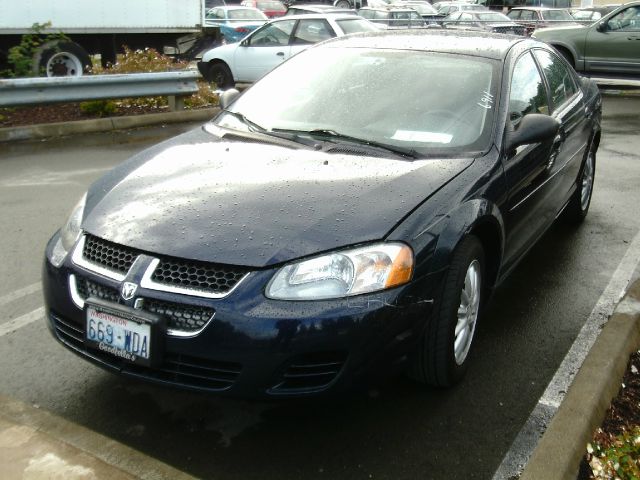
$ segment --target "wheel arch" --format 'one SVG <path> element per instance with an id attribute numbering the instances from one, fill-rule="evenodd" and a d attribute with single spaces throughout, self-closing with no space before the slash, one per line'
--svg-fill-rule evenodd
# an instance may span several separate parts
<path id="1" fill-rule="evenodd" d="M 477 237 L 481 243 L 485 254 L 485 266 L 487 274 L 487 286 L 493 286 L 498 279 L 505 244 L 504 223 L 500 211 L 496 205 L 484 199 L 476 199 L 461 205 L 456 211 L 449 214 L 449 220 L 443 228 L 439 235 L 434 258 L 436 268 L 446 268 L 457 245 L 467 236 L 472 235 Z"/>
<path id="2" fill-rule="evenodd" d="M 580 59 L 576 50 L 571 45 L 561 42 L 549 42 L 549 45 L 553 48 L 568 61 L 575 70 L 583 70 L 584 65 L 581 56 Z"/>
<path id="3" fill-rule="evenodd" d="M 225 67 L 228 71 L 232 79 L 235 83 L 236 79 L 234 73 L 229 64 L 224 59 L 218 58 L 212 58 L 212 59 L 206 62 L 209 67 L 209 69 L 214 66 L 220 65 L 221 66 Z M 205 79 L 210 82 L 214 79 L 210 78 Z"/>

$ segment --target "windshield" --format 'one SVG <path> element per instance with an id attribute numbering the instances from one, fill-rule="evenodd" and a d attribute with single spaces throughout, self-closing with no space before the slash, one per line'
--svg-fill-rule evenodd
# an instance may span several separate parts
<path id="1" fill-rule="evenodd" d="M 258 8 L 262 10 L 267 10 L 282 11 L 286 10 L 286 9 L 282 3 L 278 1 L 274 0 L 270 1 L 258 1 L 257 4 Z"/>
<path id="2" fill-rule="evenodd" d="M 480 13 L 476 14 L 477 20 L 487 22 L 507 22 L 512 23 L 512 20 L 504 14 L 495 12 L 489 12 L 485 13 Z"/>
<path id="3" fill-rule="evenodd" d="M 562 21 L 573 21 L 574 19 L 568 11 L 564 10 L 550 10 L 548 11 L 541 11 L 542 15 L 545 20 Z"/>
<path id="4" fill-rule="evenodd" d="M 409 7 L 415 10 L 420 14 L 422 15 L 431 14 L 436 14 L 437 12 L 431 5 L 424 3 L 426 4 L 402 4 Z"/>
<path id="5" fill-rule="evenodd" d="M 444 155 L 486 150 L 490 144 L 491 128 L 494 116 L 497 63 L 483 58 L 460 55 L 448 55 L 423 51 L 325 47 L 311 49 L 294 57 L 264 77 L 234 102 L 230 108 L 235 114 L 223 112 L 214 121 L 221 127 L 249 131 L 287 131 L 306 132 L 313 137 L 315 131 L 347 136 L 416 152 L 418 156 Z"/>
<path id="6" fill-rule="evenodd" d="M 233 10 L 228 10 L 228 18 L 232 20 L 265 20 L 268 18 L 262 12 L 258 10 L 248 9 L 235 9 Z"/>
<path id="7" fill-rule="evenodd" d="M 337 20 L 336 23 L 338 24 L 345 34 L 355 33 L 362 32 L 375 31 L 379 29 L 372 23 L 367 20 L 360 18 L 356 18 L 350 19 L 345 19 Z"/>

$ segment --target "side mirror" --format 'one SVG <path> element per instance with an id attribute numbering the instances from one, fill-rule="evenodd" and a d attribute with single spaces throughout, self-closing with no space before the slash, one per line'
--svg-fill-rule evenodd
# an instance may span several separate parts
<path id="1" fill-rule="evenodd" d="M 607 31 L 608 29 L 608 25 L 606 21 L 602 21 L 597 24 L 596 29 L 599 32 L 603 33 Z"/>
<path id="2" fill-rule="evenodd" d="M 239 90 L 232 88 L 223 92 L 219 97 L 219 105 L 222 110 L 226 109 L 240 94 Z"/>
<path id="3" fill-rule="evenodd" d="M 560 122 L 556 119 L 547 115 L 541 114 L 528 114 L 523 117 L 518 126 L 517 130 L 508 132 L 506 137 L 505 144 L 506 152 L 510 152 L 517 147 L 523 145 L 542 142 L 553 139 L 558 133 L 560 126 Z"/>

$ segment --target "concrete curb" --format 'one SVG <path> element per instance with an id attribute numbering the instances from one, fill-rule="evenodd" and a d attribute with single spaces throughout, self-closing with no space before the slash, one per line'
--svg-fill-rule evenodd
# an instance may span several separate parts
<path id="1" fill-rule="evenodd" d="M 640 280 L 637 280 L 628 290 L 623 300 L 619 303 L 589 352 L 559 408 L 533 453 L 519 480 L 563 480 L 577 477 L 579 465 L 594 432 L 601 424 L 612 399 L 616 397 L 631 354 L 640 347 Z"/>
<path id="2" fill-rule="evenodd" d="M 187 110 L 181 111 L 106 118 L 24 126 L 0 128 L 0 142 L 19 141 L 49 138 L 78 134 L 112 131 L 162 124 L 204 121 L 211 119 L 219 110 L 218 108 L 205 108 L 207 109 Z"/>
<path id="3" fill-rule="evenodd" d="M 152 480 L 190 480 L 192 477 L 170 466 L 84 427 L 72 423 L 53 414 L 0 395 L 0 478 L 13 478 L 47 479 L 56 478 L 107 478 L 128 480 L 137 478 Z"/>

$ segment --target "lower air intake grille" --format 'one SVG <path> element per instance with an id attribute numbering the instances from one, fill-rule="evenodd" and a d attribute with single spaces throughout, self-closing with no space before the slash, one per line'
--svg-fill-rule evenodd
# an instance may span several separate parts
<path id="1" fill-rule="evenodd" d="M 280 393 L 310 391 L 315 391 L 320 390 L 326 387 L 337 377 L 345 362 L 347 357 L 346 352 L 322 352 L 302 355 L 293 358 L 285 367 L 276 384 L 271 390 L 274 393 Z"/>

